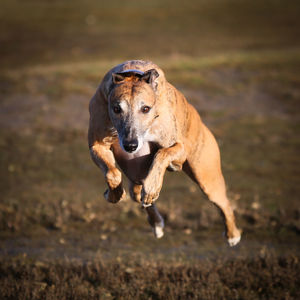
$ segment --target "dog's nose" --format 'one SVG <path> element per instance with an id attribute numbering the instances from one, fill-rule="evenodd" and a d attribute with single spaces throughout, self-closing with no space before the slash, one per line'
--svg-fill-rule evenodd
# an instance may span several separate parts
<path id="1" fill-rule="evenodd" d="M 133 152 L 137 149 L 138 145 L 138 141 L 136 140 L 133 140 L 129 141 L 124 141 L 123 144 L 124 149 L 128 152 Z"/>

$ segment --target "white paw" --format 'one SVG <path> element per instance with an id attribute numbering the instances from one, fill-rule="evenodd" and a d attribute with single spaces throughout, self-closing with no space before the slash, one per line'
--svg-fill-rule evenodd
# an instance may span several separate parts
<path id="1" fill-rule="evenodd" d="M 155 224 L 154 228 L 153 226 L 153 231 L 156 238 L 158 239 L 162 238 L 164 234 L 163 230 L 164 226 L 164 223 L 163 222 Z"/>
<path id="2" fill-rule="evenodd" d="M 237 236 L 239 237 L 229 238 L 228 240 L 229 246 L 232 247 L 236 245 L 240 242 L 241 238 L 241 236 Z"/>

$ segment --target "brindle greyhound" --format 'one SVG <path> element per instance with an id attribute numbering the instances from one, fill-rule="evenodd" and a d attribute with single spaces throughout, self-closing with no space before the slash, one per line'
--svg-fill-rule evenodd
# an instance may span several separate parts
<path id="1" fill-rule="evenodd" d="M 159 238 L 163 236 L 164 221 L 153 202 L 159 197 L 166 169 L 176 171 L 183 169 L 188 176 L 199 185 L 202 190 L 215 205 L 220 208 L 225 220 L 226 234 L 230 246 L 234 246 L 240 241 L 241 233 L 235 224 L 234 214 L 226 194 L 225 184 L 221 170 L 219 148 L 213 135 L 202 122 L 199 115 L 195 109 L 176 88 L 166 81 L 163 71 L 153 63 L 135 60 L 125 62 L 115 67 L 107 73 L 90 102 L 90 120 L 88 137 L 90 152 L 92 159 L 103 171 L 108 187 L 104 195 L 107 201 L 115 203 L 125 198 L 125 191 L 122 185 L 121 173 L 116 166 L 116 162 L 130 181 L 130 195 L 133 200 L 141 203 L 148 213 L 148 219 L 156 237 Z"/>

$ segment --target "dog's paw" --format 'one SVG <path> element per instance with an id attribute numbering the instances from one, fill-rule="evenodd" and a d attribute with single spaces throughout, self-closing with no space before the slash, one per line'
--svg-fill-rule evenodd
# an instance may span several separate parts
<path id="1" fill-rule="evenodd" d="M 154 236 L 158 239 L 162 238 L 164 234 L 163 227 L 164 229 L 164 222 L 162 221 L 163 222 L 155 223 L 153 227 L 152 226 L 153 230 Z"/>
<path id="2" fill-rule="evenodd" d="M 235 246 L 240 242 L 241 238 L 242 231 L 238 229 L 237 229 L 234 236 L 229 237 L 227 234 L 227 240 L 230 247 L 234 247 Z M 225 236 L 226 236 L 225 232 L 224 235 Z"/>
<path id="3" fill-rule="evenodd" d="M 142 207 L 147 208 L 145 207 L 150 207 L 159 196 L 159 193 L 149 194 L 142 193 Z"/>
<path id="4" fill-rule="evenodd" d="M 112 203 L 116 203 L 125 199 L 126 195 L 126 193 L 123 187 L 121 186 L 116 187 L 118 188 L 111 190 L 113 189 L 107 189 L 104 193 L 104 197 L 108 202 Z"/>
<path id="5" fill-rule="evenodd" d="M 163 180 L 163 176 L 160 174 L 156 174 L 152 172 L 153 173 L 148 174 L 148 175 L 143 184 L 143 186 L 141 192 L 142 206 L 144 207 L 148 207 L 154 203 L 154 201 L 158 199 L 162 186 Z"/>
<path id="6" fill-rule="evenodd" d="M 238 237 L 230 238 L 228 239 L 228 243 L 230 247 L 234 247 L 235 246 L 240 242 L 241 238 L 241 236 L 236 236 Z"/>
<path id="7" fill-rule="evenodd" d="M 143 207 L 145 208 L 151 206 L 158 198 L 160 193 L 160 189 L 153 188 L 149 188 L 149 186 L 145 185 L 144 185 L 141 192 L 142 204 Z"/>

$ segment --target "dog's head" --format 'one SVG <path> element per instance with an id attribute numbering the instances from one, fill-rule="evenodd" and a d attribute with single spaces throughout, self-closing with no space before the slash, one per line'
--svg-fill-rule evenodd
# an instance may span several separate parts
<path id="1" fill-rule="evenodd" d="M 117 130 L 121 147 L 126 151 L 132 153 L 136 152 L 140 149 L 147 138 L 147 133 L 150 128 L 152 123 L 157 116 L 157 111 L 155 106 L 156 100 L 156 93 L 157 84 L 155 80 L 159 75 L 155 69 L 151 69 L 151 70 L 144 72 L 137 70 L 126 70 L 122 72 L 112 74 L 113 88 L 109 97 L 109 112 L 110 118 L 114 126 Z"/>

